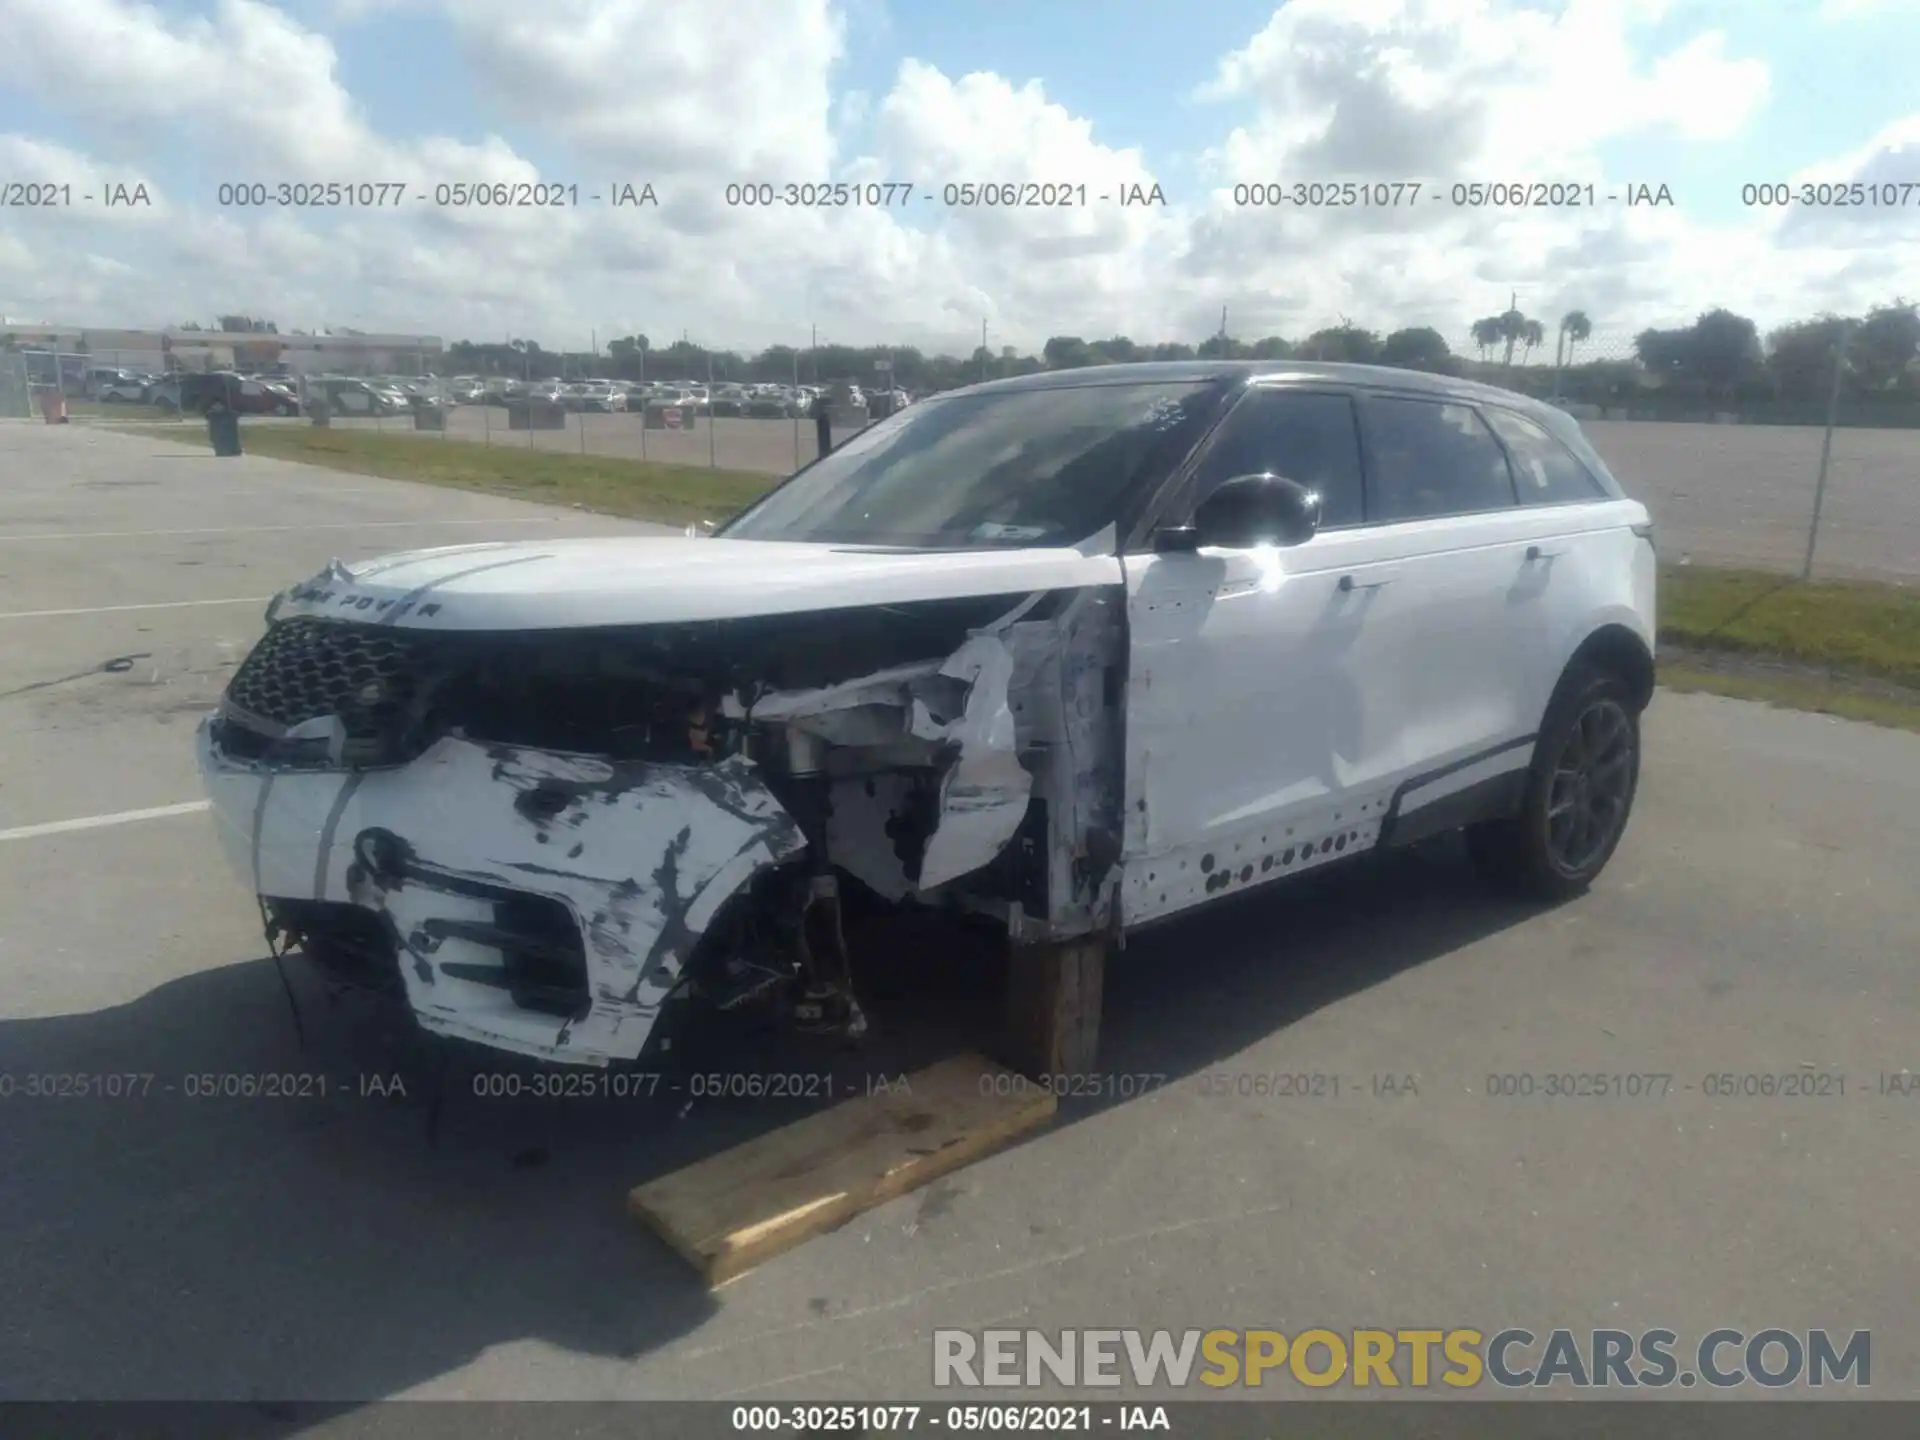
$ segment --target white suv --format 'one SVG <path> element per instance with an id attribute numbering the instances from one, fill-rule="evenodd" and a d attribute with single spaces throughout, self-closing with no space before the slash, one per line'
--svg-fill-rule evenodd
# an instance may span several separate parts
<path id="1" fill-rule="evenodd" d="M 1407 371 L 1331 365 L 1184 362 L 1040 374 L 931 397 L 872 427 L 784 482 L 714 535 L 477 543 L 333 567 L 276 599 L 267 632 L 199 733 L 200 761 L 228 852 L 282 934 L 335 974 L 402 992 L 427 1030 L 546 1059 L 601 1066 L 643 1056 L 667 1003 L 776 1002 L 809 1028 L 860 1030 L 839 921 L 847 878 L 865 898 L 992 916 L 1021 955 L 1095 954 L 1134 928 L 1369 851 L 1459 829 L 1491 878 L 1550 899 L 1578 892 L 1604 868 L 1626 825 L 1640 766 L 1639 717 L 1653 689 L 1655 563 L 1651 527 L 1564 413 L 1512 393 Z"/>

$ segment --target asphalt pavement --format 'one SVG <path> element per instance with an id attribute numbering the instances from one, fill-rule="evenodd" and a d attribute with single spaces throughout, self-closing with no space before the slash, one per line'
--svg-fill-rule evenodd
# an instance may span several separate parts
<path id="1" fill-rule="evenodd" d="M 1624 847 L 1591 895 L 1546 912 L 1487 898 L 1448 844 L 1360 864 L 1142 936 L 1111 968 L 1103 1062 L 1129 1093 L 1067 1100 L 1053 1128 L 809 1244 L 714 1294 L 622 1211 L 628 1187 L 797 1113 L 768 1101 L 496 1100 L 475 1094 L 485 1056 L 437 1069 L 401 1020 L 292 975 L 298 1027 L 247 896 L 218 856 L 191 762 L 191 729 L 261 628 L 266 597 L 329 559 L 505 535 L 590 535 L 646 526 L 82 429 L 0 424 L 0 1174 L 0 1398 L 558 1398 L 927 1399 L 933 1327 L 1521 1327 L 1872 1330 L 1874 1393 L 1920 1399 L 1920 1088 L 1887 1077 L 1920 1069 L 1920 737 L 1704 696 L 1659 695 L 1650 713 L 1640 803 Z M 965 958 L 899 945 L 876 974 L 881 1035 L 865 1056 L 831 1058 L 842 1092 L 930 1056 L 970 1024 L 980 997 Z M 1562 1075 L 1665 1077 L 1574 1099 L 1543 1094 Z M 112 1094 L 45 1096 L 60 1076 L 125 1076 Z M 233 1093 L 245 1077 L 277 1076 L 296 1096 Z M 1758 1077 L 1828 1076 L 1809 1096 Z M 1280 1095 L 1287 1076 L 1319 1077 L 1313 1098 Z M 747 1064 L 803 1064 L 778 1044 Z"/>

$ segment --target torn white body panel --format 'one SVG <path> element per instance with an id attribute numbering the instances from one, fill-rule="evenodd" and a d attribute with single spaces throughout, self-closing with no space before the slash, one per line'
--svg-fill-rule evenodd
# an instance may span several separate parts
<path id="1" fill-rule="evenodd" d="M 873 775 L 835 791 L 835 817 L 851 808 L 850 822 L 829 830 L 831 851 L 835 834 L 866 858 L 852 861 L 855 874 L 889 899 L 931 891 L 988 865 L 1007 845 L 1026 815 L 1034 781 L 1019 759 L 1019 739 L 1009 697 L 1015 663 L 996 627 L 973 635 L 946 660 L 901 666 L 829 687 L 765 695 L 743 713 L 756 724 L 783 724 L 843 747 L 871 752 L 870 758 L 897 758 L 902 754 L 942 766 L 933 827 L 911 875 L 888 855 L 884 826 L 903 797 L 892 783 L 884 800 Z M 862 794 L 880 804 L 861 804 Z"/>
<path id="2" fill-rule="evenodd" d="M 760 869 L 782 863 L 806 848 L 800 829 L 744 758 L 698 767 L 604 760 L 442 738 L 410 764 L 395 769 L 349 773 L 279 769 L 222 755 L 205 723 L 198 734 L 199 759 L 224 847 L 239 873 L 258 895 L 351 903 L 384 916 L 413 1009 L 427 1030 L 531 1056 L 593 1066 L 638 1056 L 692 949 L 720 907 Z M 563 1014 L 528 1008 L 515 997 L 531 984 L 508 973 L 495 922 L 498 904 L 524 895 L 558 903 L 577 929 L 584 966 L 577 1006 Z"/>
<path id="3" fill-rule="evenodd" d="M 933 715 L 925 699 L 914 699 L 909 729 L 915 736 L 958 752 L 940 782 L 937 822 L 922 857 L 918 885 L 929 890 L 986 866 L 1006 847 L 1026 815 L 1034 779 L 1020 762 L 1015 721 L 1008 699 L 1014 664 L 1005 643 L 996 634 L 975 635 L 940 668 L 939 674 L 967 683 L 963 713 L 944 723 Z"/>

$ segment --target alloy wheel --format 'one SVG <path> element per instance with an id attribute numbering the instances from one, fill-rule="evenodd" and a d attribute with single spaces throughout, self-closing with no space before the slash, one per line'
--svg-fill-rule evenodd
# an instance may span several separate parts
<path id="1" fill-rule="evenodd" d="M 1632 720 L 1618 701 L 1601 698 L 1588 705 L 1575 720 L 1555 764 L 1547 800 L 1547 848 L 1549 860 L 1560 873 L 1571 876 L 1583 873 L 1615 845 L 1625 824 L 1635 784 L 1637 744 Z"/>

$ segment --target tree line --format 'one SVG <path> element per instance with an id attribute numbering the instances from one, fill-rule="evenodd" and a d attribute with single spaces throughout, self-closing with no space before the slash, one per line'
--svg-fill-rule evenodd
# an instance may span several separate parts
<path id="1" fill-rule="evenodd" d="M 1572 309 L 1550 324 L 1513 306 L 1474 322 L 1469 329 L 1472 354 L 1455 353 L 1439 330 L 1422 326 L 1380 331 L 1346 320 L 1293 341 L 1276 335 L 1247 341 L 1221 333 L 1197 344 L 1054 335 L 1035 353 L 977 347 L 968 355 L 931 354 L 910 346 L 775 345 L 754 353 L 705 348 L 684 338 L 658 347 L 643 333 L 616 337 L 600 353 L 547 349 L 531 338 L 496 342 L 456 341 L 447 346 L 441 366 L 450 373 L 563 379 L 682 380 L 753 383 L 894 383 L 919 396 L 996 378 L 1118 363 L 1201 359 L 1308 360 L 1374 364 L 1480 379 L 1543 396 L 1615 406 L 1685 406 L 1754 411 L 1825 404 L 1834 385 L 1836 356 L 1845 354 L 1838 380 L 1843 397 L 1901 409 L 1920 403 L 1920 304 L 1896 299 L 1854 316 L 1824 314 L 1786 323 L 1763 334 L 1753 320 L 1726 308 L 1706 310 L 1685 326 L 1646 328 L 1633 337 L 1631 356 L 1587 356 L 1595 322 L 1585 310 Z M 220 330 L 277 333 L 273 322 L 248 316 L 221 316 Z"/>

